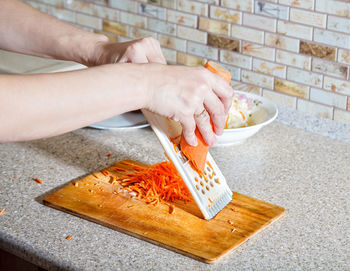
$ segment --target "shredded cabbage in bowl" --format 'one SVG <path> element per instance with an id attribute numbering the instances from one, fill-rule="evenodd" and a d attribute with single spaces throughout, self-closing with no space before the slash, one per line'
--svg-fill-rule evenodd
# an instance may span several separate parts
<path id="1" fill-rule="evenodd" d="M 250 126 L 255 124 L 253 120 L 252 115 L 257 111 L 258 107 L 262 102 L 249 98 L 243 94 L 235 94 L 233 98 L 232 106 L 230 108 L 226 120 L 225 125 L 225 129 L 230 129 Z"/>

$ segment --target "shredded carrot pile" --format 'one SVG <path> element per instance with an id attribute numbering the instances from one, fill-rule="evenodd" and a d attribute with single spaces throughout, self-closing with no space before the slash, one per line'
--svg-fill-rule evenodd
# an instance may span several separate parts
<path id="1" fill-rule="evenodd" d="M 167 161 L 158 163 L 146 168 L 136 165 L 132 165 L 138 169 L 134 173 L 125 175 L 126 177 L 119 181 L 125 191 L 135 192 L 138 198 L 148 204 L 157 205 L 162 201 L 171 202 L 178 200 L 182 200 L 186 203 L 191 201 L 190 193 L 176 169 L 171 162 Z"/>

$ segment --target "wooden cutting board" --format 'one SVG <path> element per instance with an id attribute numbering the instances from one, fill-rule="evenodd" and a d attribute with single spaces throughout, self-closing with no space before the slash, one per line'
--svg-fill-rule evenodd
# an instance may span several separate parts
<path id="1" fill-rule="evenodd" d="M 102 174 L 103 170 L 71 183 L 59 190 L 45 197 L 44 204 L 125 233 L 207 263 L 214 263 L 220 258 L 249 239 L 253 235 L 273 222 L 284 214 L 284 208 L 237 193 L 233 192 L 233 200 L 214 218 L 208 221 L 200 218 L 200 213 L 193 202 L 186 204 L 178 202 L 174 204 L 176 206 L 173 214 L 169 214 L 169 205 L 161 204 L 155 207 L 148 205 L 141 201 L 127 196 L 115 193 L 117 186 L 109 183 L 112 175 L 120 177 L 127 173 L 133 172 L 132 167 L 121 163 L 121 161 L 107 168 L 109 176 Z M 113 171 L 114 167 L 124 168 L 127 172 Z M 128 161 L 144 166 L 146 165 L 133 161 Z"/>

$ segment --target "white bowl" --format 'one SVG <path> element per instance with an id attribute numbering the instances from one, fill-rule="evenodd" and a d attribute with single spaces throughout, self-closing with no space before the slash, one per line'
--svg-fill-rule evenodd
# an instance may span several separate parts
<path id="1" fill-rule="evenodd" d="M 224 145 L 238 144 L 244 142 L 248 138 L 252 136 L 257 133 L 260 129 L 275 120 L 278 114 L 278 110 L 275 104 L 263 97 L 253 94 L 245 92 L 239 91 L 235 91 L 236 94 L 243 94 L 247 97 L 261 102 L 258 107 L 258 110 L 252 114 L 252 119 L 255 124 L 247 127 L 227 129 L 224 129 L 223 135 L 217 137 L 217 146 Z"/>

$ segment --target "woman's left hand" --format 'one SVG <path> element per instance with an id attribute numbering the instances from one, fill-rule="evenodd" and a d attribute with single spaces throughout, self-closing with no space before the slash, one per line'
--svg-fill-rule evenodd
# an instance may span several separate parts
<path id="1" fill-rule="evenodd" d="M 150 37 L 140 39 L 126 42 L 119 43 L 107 42 L 101 42 L 97 43 L 96 48 L 93 50 L 92 55 L 89 60 L 89 66 L 93 66 L 106 64 L 117 63 L 153 63 L 166 64 L 166 60 L 161 50 L 159 42 L 155 38 Z"/>

